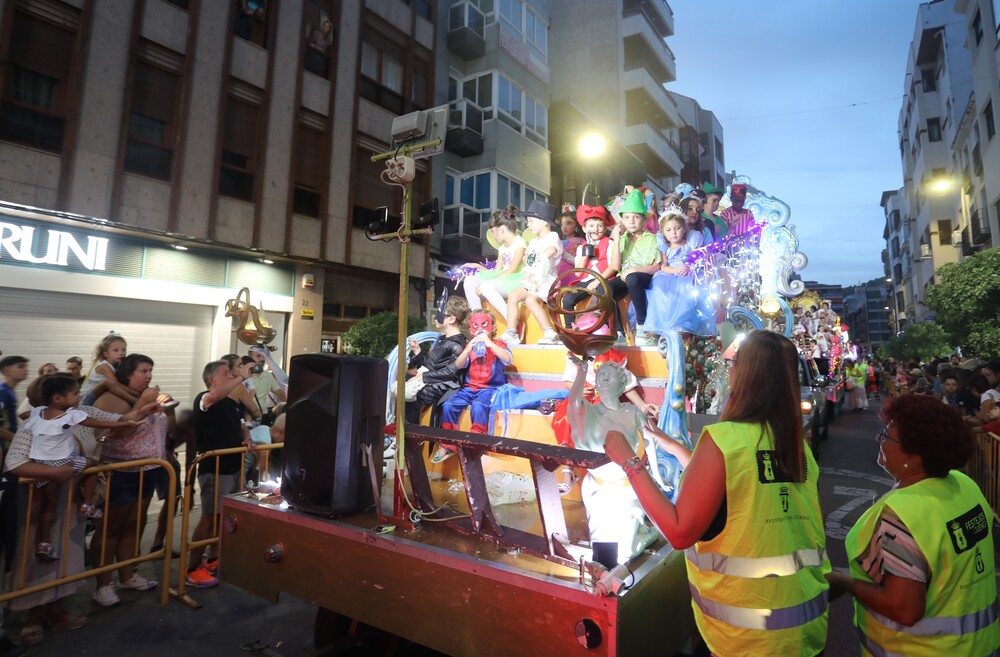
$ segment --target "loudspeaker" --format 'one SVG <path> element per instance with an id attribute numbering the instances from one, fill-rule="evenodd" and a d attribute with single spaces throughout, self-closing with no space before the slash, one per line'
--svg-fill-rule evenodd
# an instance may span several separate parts
<path id="1" fill-rule="evenodd" d="M 316 353 L 293 356 L 290 361 L 288 397 L 281 490 L 282 497 L 294 508 L 307 512 L 331 516 L 341 516 L 356 513 L 375 503 L 364 447 L 370 446 L 379 485 L 381 481 L 388 363 L 382 359 Z"/>

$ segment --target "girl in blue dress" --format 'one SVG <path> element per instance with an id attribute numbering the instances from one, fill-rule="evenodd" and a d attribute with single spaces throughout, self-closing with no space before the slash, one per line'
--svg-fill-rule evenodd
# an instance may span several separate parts
<path id="1" fill-rule="evenodd" d="M 647 333 L 663 335 L 670 330 L 706 336 L 716 334 L 715 309 L 707 286 L 697 286 L 685 257 L 702 243 L 701 234 L 689 235 L 687 222 L 682 214 L 668 213 L 661 218 L 658 239 L 661 255 L 661 270 L 655 274 L 647 291 L 648 312 L 645 327 Z"/>

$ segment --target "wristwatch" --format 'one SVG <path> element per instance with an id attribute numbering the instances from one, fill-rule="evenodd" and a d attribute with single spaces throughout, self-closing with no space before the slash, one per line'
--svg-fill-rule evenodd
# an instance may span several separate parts
<path id="1" fill-rule="evenodd" d="M 634 456 L 627 459 L 623 462 L 622 467 L 625 472 L 628 479 L 631 479 L 639 473 L 645 470 L 648 460 L 648 455 L 644 451 L 643 457 Z"/>

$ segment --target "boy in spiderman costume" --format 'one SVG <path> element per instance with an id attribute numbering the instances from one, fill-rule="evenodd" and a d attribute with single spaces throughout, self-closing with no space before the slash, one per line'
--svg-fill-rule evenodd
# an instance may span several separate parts
<path id="1" fill-rule="evenodd" d="M 504 367 L 512 362 L 512 353 L 503 340 L 494 340 L 495 330 L 494 319 L 491 313 L 482 310 L 474 313 L 469 319 L 469 327 L 473 337 L 455 360 L 456 369 L 468 368 L 464 386 L 442 404 L 441 428 L 458 431 L 461 412 L 466 406 L 470 407 L 471 423 L 471 433 L 487 433 L 493 394 L 506 382 Z M 433 463 L 439 463 L 454 453 L 452 446 L 440 446 L 431 459 Z"/>

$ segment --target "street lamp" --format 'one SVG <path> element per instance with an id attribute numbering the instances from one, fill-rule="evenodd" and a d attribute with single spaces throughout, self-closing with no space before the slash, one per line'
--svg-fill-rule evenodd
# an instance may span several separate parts
<path id="1" fill-rule="evenodd" d="M 930 192 L 936 195 L 942 195 L 946 194 L 952 190 L 954 186 L 954 182 L 950 177 L 944 176 L 939 176 L 931 181 L 929 184 L 929 188 Z"/>
<path id="2" fill-rule="evenodd" d="M 593 159 L 600 156 L 604 151 L 607 145 L 606 140 L 598 134 L 590 133 L 581 138 L 578 147 L 579 154 L 586 159 Z"/>

